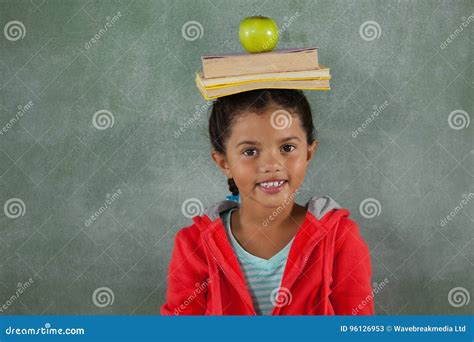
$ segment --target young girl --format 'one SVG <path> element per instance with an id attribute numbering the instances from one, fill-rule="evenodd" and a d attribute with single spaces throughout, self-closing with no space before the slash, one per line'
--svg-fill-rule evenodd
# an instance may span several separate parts
<path id="1" fill-rule="evenodd" d="M 202 216 L 193 217 L 194 224 L 179 231 L 176 236 L 169 269 L 166 302 L 160 309 L 162 315 L 373 315 L 373 296 L 371 284 L 371 266 L 368 249 L 355 222 L 349 218 L 349 210 L 341 208 L 331 197 L 313 197 L 303 206 L 294 201 L 305 176 L 306 169 L 317 148 L 311 108 L 302 91 L 283 89 L 262 89 L 226 96 L 214 101 L 209 122 L 209 131 L 213 150 L 211 154 L 216 164 L 228 179 L 230 191 L 239 197 L 241 201 L 224 200 L 206 209 Z"/>

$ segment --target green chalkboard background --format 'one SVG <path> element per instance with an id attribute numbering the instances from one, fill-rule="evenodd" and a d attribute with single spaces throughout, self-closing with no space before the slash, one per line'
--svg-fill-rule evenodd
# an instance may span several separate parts
<path id="1" fill-rule="evenodd" d="M 330 196 L 350 211 L 371 251 L 376 314 L 472 314 L 474 289 L 473 196 L 473 75 L 473 1 L 124 1 L 1 0 L 0 5 L 0 314 L 158 314 L 166 289 L 166 275 L 175 232 L 191 223 L 181 206 L 192 198 L 199 211 L 228 195 L 226 180 L 210 159 L 210 145 L 206 134 L 209 105 L 194 87 L 194 72 L 200 69 L 201 54 L 242 51 L 237 35 L 239 23 L 244 17 L 260 14 L 274 18 L 281 30 L 278 48 L 318 46 L 321 63 L 332 68 L 331 91 L 306 91 L 312 107 L 320 145 L 307 174 L 298 202 L 305 203 L 312 196 Z M 98 220 L 86 221 L 98 211 Z"/>

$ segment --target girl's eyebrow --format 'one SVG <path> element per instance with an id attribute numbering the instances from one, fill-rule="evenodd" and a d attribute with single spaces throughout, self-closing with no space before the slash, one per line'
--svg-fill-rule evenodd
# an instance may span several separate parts
<path id="1" fill-rule="evenodd" d="M 260 143 L 256 141 L 245 140 L 240 142 L 235 146 L 236 148 L 242 145 L 246 144 L 251 145 L 261 145 Z M 301 139 L 299 137 L 295 136 L 289 136 L 291 137 L 287 137 L 280 140 L 279 143 L 282 143 L 287 142 L 291 140 L 296 140 L 301 141 Z"/>

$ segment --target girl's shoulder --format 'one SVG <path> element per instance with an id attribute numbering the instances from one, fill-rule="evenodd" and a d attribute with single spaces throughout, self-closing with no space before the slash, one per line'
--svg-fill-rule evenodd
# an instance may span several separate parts
<path id="1" fill-rule="evenodd" d="M 230 211 L 231 209 L 239 207 L 239 203 L 232 201 L 227 200 L 223 200 L 215 203 L 205 208 L 200 214 L 193 217 L 192 218 L 193 223 L 178 230 L 175 235 L 175 239 L 179 239 L 185 242 L 194 243 L 198 242 L 202 233 L 206 231 L 215 226 L 216 221 Z"/>
<path id="2" fill-rule="evenodd" d="M 363 238 L 357 223 L 350 215 L 350 211 L 347 209 L 341 206 L 332 198 L 328 196 L 322 197 L 312 197 L 307 204 L 308 211 L 310 211 L 319 223 L 323 225 L 329 236 L 331 236 L 333 240 L 336 253 L 343 245 L 363 248 L 367 248 L 367 245 Z"/>

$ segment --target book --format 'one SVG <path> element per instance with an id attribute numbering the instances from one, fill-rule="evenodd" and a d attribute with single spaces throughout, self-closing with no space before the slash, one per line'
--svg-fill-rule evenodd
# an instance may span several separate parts
<path id="1" fill-rule="evenodd" d="M 209 89 L 202 87 L 196 77 L 196 84 L 204 99 L 211 100 L 220 97 L 238 93 L 252 90 L 269 88 L 278 89 L 290 89 L 313 90 L 330 90 L 329 80 L 319 80 L 315 79 L 311 80 L 294 80 L 272 81 L 253 82 L 233 85 L 229 85 L 224 87 L 214 88 Z"/>
<path id="2" fill-rule="evenodd" d="M 196 82 L 199 82 L 201 87 L 207 89 L 223 87 L 230 85 L 244 84 L 246 83 L 270 81 L 284 81 L 301 80 L 308 79 L 306 80 L 317 79 L 322 80 L 331 78 L 328 68 L 322 65 L 319 65 L 319 69 L 303 71 L 286 72 L 264 73 L 236 76 L 213 78 L 205 78 L 203 72 L 196 73 Z"/>
<path id="3" fill-rule="evenodd" d="M 236 76 L 265 73 L 300 71 L 314 70 L 319 68 L 318 59 L 318 47 L 311 47 L 309 48 L 299 48 L 275 50 L 270 52 L 258 53 L 229 53 L 217 55 L 205 55 L 201 57 L 204 78 L 208 79 L 212 78 Z"/>

